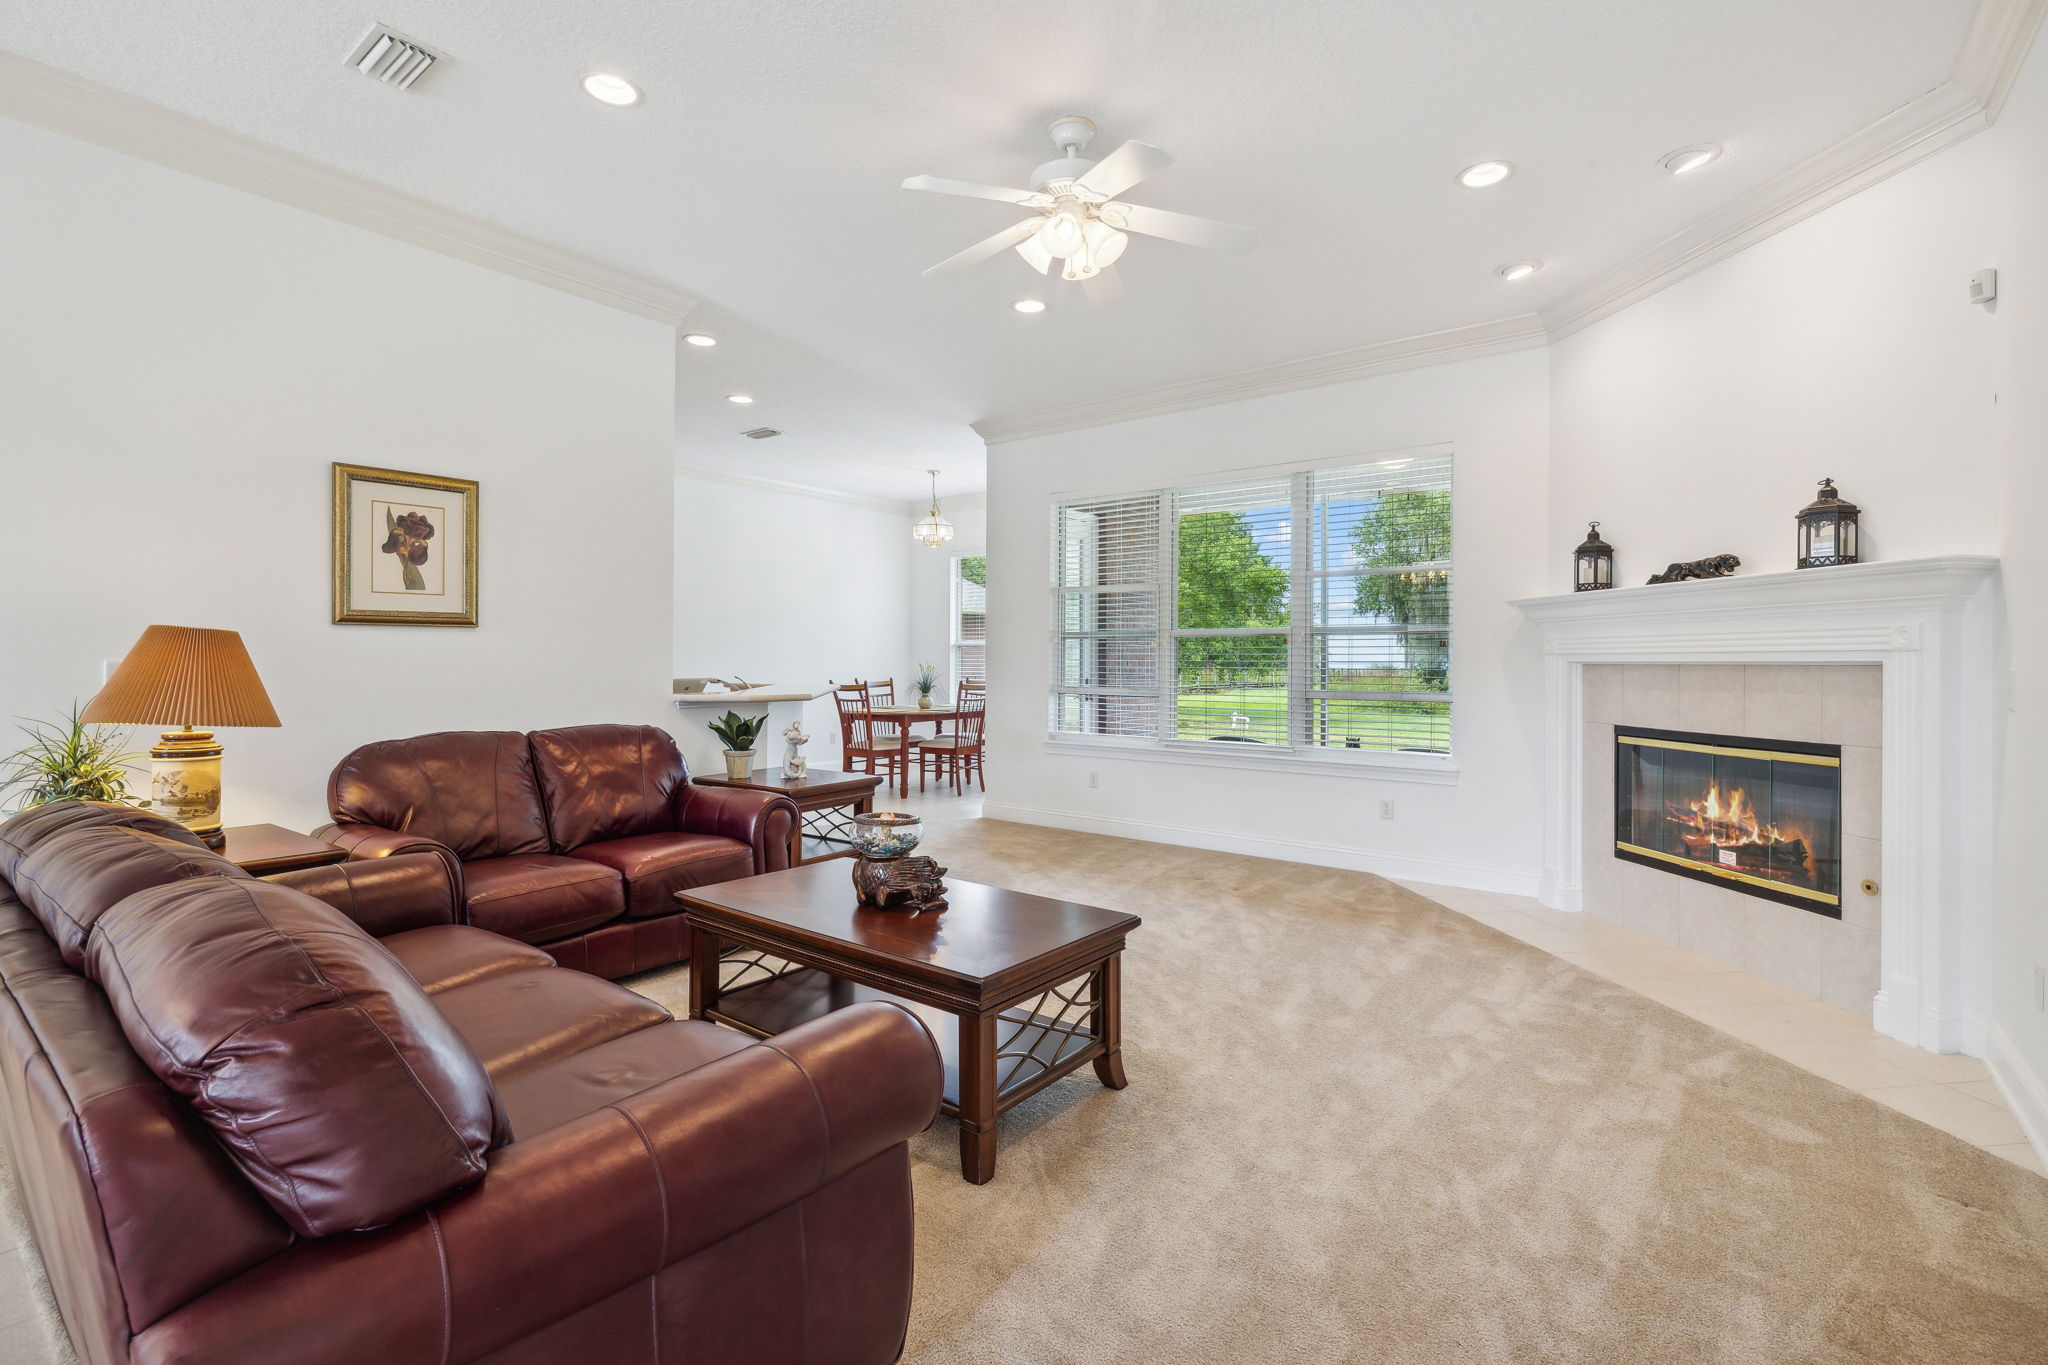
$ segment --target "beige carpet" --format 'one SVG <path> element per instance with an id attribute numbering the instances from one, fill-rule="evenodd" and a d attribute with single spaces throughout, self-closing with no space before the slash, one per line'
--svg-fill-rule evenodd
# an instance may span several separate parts
<path id="1" fill-rule="evenodd" d="M 959 1180 L 953 1125 L 945 1120 L 915 1143 L 920 1265 L 908 1360 L 919 1365 L 1225 1365 L 1320 1361 L 1405 1365 L 1694 1365 L 2048 1361 L 2048 1181 L 1374 877 L 990 822 L 934 823 L 927 845 L 959 876 L 1124 908 L 1146 917 L 1125 959 L 1127 1091 L 1106 1092 L 1084 1071 L 1006 1116 L 996 1181 L 978 1189 Z M 0 1358 L 66 1360 L 33 1319 L 0 1334 Z M 683 975 L 672 969 L 631 983 L 679 1008 Z"/>
<path id="2" fill-rule="evenodd" d="M 1125 959 L 1127 1091 L 1107 1092 L 1084 1070 L 1005 1117 L 996 1181 L 978 1189 L 959 1180 L 954 1126 L 945 1119 L 917 1142 L 918 1281 L 908 1357 L 916 1364 L 1357 1361 L 1407 1365 L 2002 1362 L 2048 1362 L 2048 1181 L 1373 876 L 981 821 L 935 825 L 927 844 L 958 876 L 1108 905 L 1144 916 Z M 633 983 L 678 1004 L 679 972 Z"/>

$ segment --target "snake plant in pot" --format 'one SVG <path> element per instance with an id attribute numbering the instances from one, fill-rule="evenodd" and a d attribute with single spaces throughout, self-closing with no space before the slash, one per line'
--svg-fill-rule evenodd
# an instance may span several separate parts
<path id="1" fill-rule="evenodd" d="M 751 774 L 753 763 L 753 743 L 767 723 L 767 715 L 747 719 L 730 710 L 725 715 L 709 722 L 708 726 L 725 746 L 724 758 L 727 778 L 736 781 L 746 780 Z"/>

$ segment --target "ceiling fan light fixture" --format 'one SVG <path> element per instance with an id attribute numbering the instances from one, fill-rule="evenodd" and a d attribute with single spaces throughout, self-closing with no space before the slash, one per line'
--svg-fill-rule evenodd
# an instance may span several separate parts
<path id="1" fill-rule="evenodd" d="M 1488 188 L 1500 184 L 1512 175 L 1514 171 L 1512 164 L 1504 161 L 1492 160 L 1476 163 L 1466 167 L 1457 174 L 1456 181 L 1460 186 L 1470 189 Z"/>
<path id="2" fill-rule="evenodd" d="M 1068 198 L 1050 215 L 1034 237 L 1050 256 L 1057 258 L 1067 259 L 1086 245 L 1085 217 L 1077 199 Z"/>
<path id="3" fill-rule="evenodd" d="M 1723 148 L 1716 144 L 1697 144 L 1667 153 L 1659 162 L 1660 167 L 1672 175 L 1683 175 L 1702 168 L 1719 158 L 1723 153 Z"/>
<path id="4" fill-rule="evenodd" d="M 1091 219 L 1084 230 L 1090 259 L 1098 271 L 1112 265 L 1121 257 L 1129 242 L 1128 235 L 1097 219 Z"/>
<path id="5" fill-rule="evenodd" d="M 1496 267 L 1495 273 L 1504 280 L 1512 282 L 1527 278 L 1543 268 L 1543 262 L 1531 258 L 1504 264 Z"/>

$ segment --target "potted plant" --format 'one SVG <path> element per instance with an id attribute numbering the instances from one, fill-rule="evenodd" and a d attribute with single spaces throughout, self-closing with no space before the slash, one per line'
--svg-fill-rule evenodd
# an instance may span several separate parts
<path id="1" fill-rule="evenodd" d="M 915 679 L 915 686 L 919 694 L 918 705 L 920 709 L 931 709 L 933 705 L 932 694 L 937 682 L 937 670 L 933 663 L 919 663 Z"/>
<path id="2" fill-rule="evenodd" d="M 146 806 L 148 801 L 130 801 L 127 792 L 128 777 L 144 754 L 123 748 L 121 731 L 115 727 L 87 726 L 79 718 L 80 707 L 75 702 L 63 723 L 23 720 L 29 743 L 0 759 L 0 799 L 16 798 L 21 809 L 66 799 Z"/>
<path id="3" fill-rule="evenodd" d="M 752 745 L 768 721 L 766 715 L 754 718 L 745 718 L 729 710 L 725 715 L 710 722 L 708 726 L 725 746 L 724 758 L 727 777 L 735 781 L 745 780 L 750 776 L 753 764 Z"/>

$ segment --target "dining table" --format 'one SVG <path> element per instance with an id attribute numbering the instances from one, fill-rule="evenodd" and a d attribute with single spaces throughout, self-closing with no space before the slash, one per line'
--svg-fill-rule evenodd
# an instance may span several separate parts
<path id="1" fill-rule="evenodd" d="M 915 725 L 928 722 L 936 724 L 942 732 L 944 725 L 958 720 L 962 714 L 958 705 L 934 702 L 929 708 L 916 705 L 871 705 L 868 712 L 871 722 L 882 722 L 894 725 L 898 728 L 901 757 L 898 766 L 899 797 L 907 798 L 912 729 Z"/>

